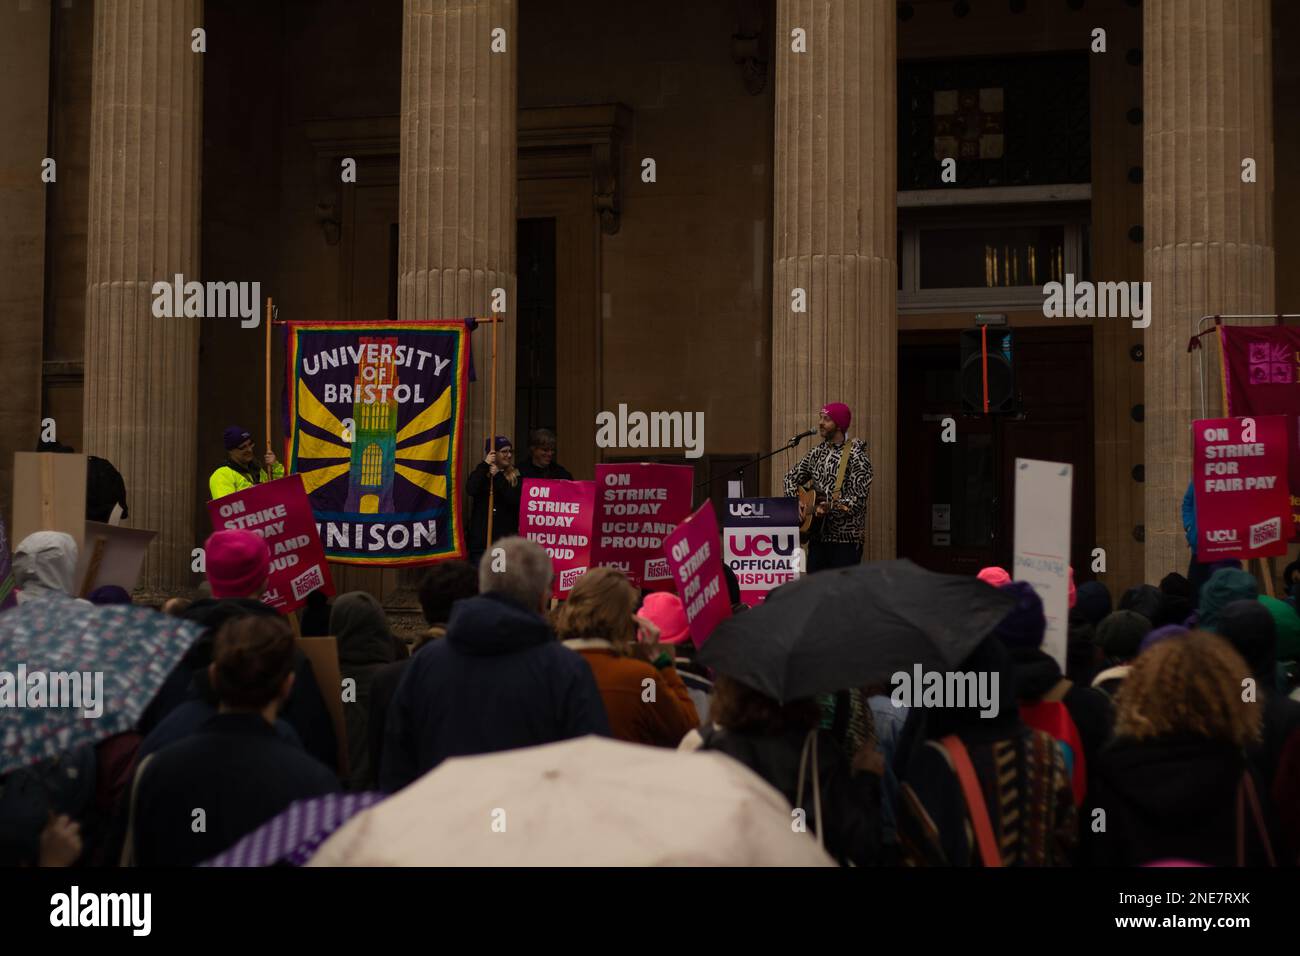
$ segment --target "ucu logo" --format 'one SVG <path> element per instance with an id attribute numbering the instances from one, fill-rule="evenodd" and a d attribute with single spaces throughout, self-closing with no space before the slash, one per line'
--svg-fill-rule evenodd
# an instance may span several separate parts
<path id="1" fill-rule="evenodd" d="M 733 502 L 729 504 L 729 511 L 732 516 L 745 517 L 752 517 L 765 516 L 766 512 L 764 506 L 760 504 L 756 505 L 751 503 L 737 503 Z"/>
<path id="2" fill-rule="evenodd" d="M 733 535 L 730 548 L 733 554 L 739 556 L 763 556 L 774 554 L 788 558 L 797 548 L 797 535 L 792 533 L 780 534 L 763 533 L 748 535 Z"/>
<path id="3" fill-rule="evenodd" d="M 1238 539 L 1237 531 L 1233 529 L 1231 530 L 1219 530 L 1207 531 L 1206 536 L 1208 541 L 1218 543 L 1236 542 Z"/>

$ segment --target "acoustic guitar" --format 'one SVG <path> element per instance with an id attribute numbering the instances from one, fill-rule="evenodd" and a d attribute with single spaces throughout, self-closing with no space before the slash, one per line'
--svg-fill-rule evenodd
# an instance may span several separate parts
<path id="1" fill-rule="evenodd" d="M 801 543 L 819 540 L 823 526 L 831 510 L 848 511 L 848 506 L 838 502 L 838 494 L 827 497 L 817 493 L 810 480 L 796 488 L 796 495 L 804 510 L 804 516 L 800 525 L 800 537 Z M 819 505 L 829 501 L 830 505 L 827 514 L 817 515 L 816 510 Z"/>

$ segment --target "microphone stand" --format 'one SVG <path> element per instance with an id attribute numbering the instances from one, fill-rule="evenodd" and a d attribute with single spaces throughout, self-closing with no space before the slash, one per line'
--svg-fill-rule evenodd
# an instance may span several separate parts
<path id="1" fill-rule="evenodd" d="M 707 488 L 719 480 L 729 478 L 733 475 L 738 475 L 743 485 L 745 470 L 758 465 L 762 462 L 784 451 L 796 448 L 803 439 L 809 435 L 797 435 L 782 445 L 765 454 L 760 455 L 749 461 L 729 471 L 711 478 L 696 485 L 695 490 Z"/>

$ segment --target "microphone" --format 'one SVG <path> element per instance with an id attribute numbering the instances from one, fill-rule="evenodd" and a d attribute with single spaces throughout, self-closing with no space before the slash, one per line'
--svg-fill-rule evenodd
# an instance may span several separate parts
<path id="1" fill-rule="evenodd" d="M 804 438 L 817 434 L 819 430 L 815 429 L 809 429 L 798 434 L 792 437 L 789 442 L 790 445 L 795 445 Z"/>

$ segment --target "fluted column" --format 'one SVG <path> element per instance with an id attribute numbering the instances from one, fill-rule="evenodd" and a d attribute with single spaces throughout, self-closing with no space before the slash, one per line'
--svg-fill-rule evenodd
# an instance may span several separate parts
<path id="1" fill-rule="evenodd" d="M 895 557 L 897 340 L 896 287 L 896 127 L 897 123 L 896 6 L 891 0 L 777 0 L 775 126 L 772 445 L 816 423 L 816 412 L 825 402 L 845 401 L 854 413 L 849 436 L 867 439 L 874 470 L 864 555 L 867 560 Z M 807 52 L 792 52 L 792 30 L 805 31 Z M 807 313 L 792 311 L 794 289 L 806 291 Z M 781 467 L 772 468 L 773 493 L 780 494 Z"/>
<path id="2" fill-rule="evenodd" d="M 404 0 L 400 162 L 399 320 L 489 316 L 493 288 L 507 291 L 507 320 L 498 330 L 497 432 L 513 432 L 515 386 L 517 15 L 514 0 Z M 470 386 L 465 419 L 465 467 L 480 459 L 489 424 L 491 327 L 483 326 L 473 334 L 473 352 L 478 381 Z M 494 30 L 504 29 L 505 52 L 493 52 Z M 512 436 L 521 448 L 527 436 Z"/>
<path id="3" fill-rule="evenodd" d="M 139 584 L 149 592 L 162 592 L 190 585 L 190 552 L 197 544 L 193 520 L 196 495 L 207 496 L 194 471 L 199 319 L 153 317 L 153 282 L 199 278 L 199 246 L 202 56 L 191 51 L 191 31 L 203 23 L 202 0 L 102 0 L 95 5 L 91 127 L 85 354 L 85 451 L 111 460 L 125 477 L 131 526 L 156 530 L 160 535 L 149 551 Z"/>
<path id="4" fill-rule="evenodd" d="M 1184 352 L 1199 315 L 1269 313 L 1274 310 L 1272 68 L 1269 0 L 1146 0 L 1144 12 L 1145 278 L 1152 283 L 1151 325 L 1145 332 L 1146 471 L 1145 510 L 1145 580 L 1156 581 L 1171 570 L 1185 571 L 1188 554 L 1179 514 L 1180 503 L 1191 474 L 1191 421 L 1200 416 L 1196 361 Z M 1207 341 L 1208 407 L 1211 417 L 1222 413 L 1215 342 Z M 1255 159 L 1257 182 L 1242 182 L 1243 159 Z"/>

